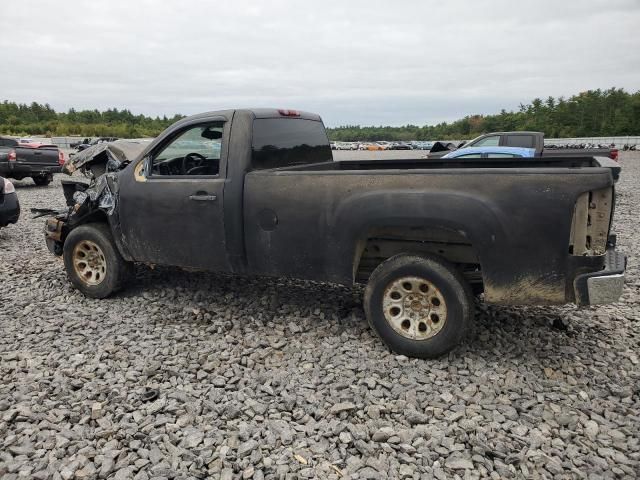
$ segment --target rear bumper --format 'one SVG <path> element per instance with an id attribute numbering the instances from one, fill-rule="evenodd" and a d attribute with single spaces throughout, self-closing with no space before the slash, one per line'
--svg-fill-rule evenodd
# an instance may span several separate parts
<path id="1" fill-rule="evenodd" d="M 0 195 L 0 228 L 17 222 L 19 218 L 20 214 L 20 207 L 18 199 L 15 193 Z"/>
<path id="2" fill-rule="evenodd" d="M 0 173 L 4 176 L 11 178 L 21 179 L 26 177 L 43 176 L 58 173 L 60 173 L 62 167 L 58 164 L 52 165 L 40 164 L 25 164 L 18 162 L 3 162 L 3 164 L 0 168 Z"/>
<path id="3" fill-rule="evenodd" d="M 608 249 L 605 255 L 605 264 L 603 269 L 595 272 L 582 274 L 576 277 L 574 281 L 575 296 L 577 305 L 583 306 L 607 304 L 616 302 L 620 297 L 623 290 L 627 260 L 625 255 L 612 249 Z"/>

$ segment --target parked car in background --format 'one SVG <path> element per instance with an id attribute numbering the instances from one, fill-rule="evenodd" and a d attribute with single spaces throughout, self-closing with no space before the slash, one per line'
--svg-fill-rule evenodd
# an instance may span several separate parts
<path id="1" fill-rule="evenodd" d="M 545 148 L 544 141 L 544 134 L 541 132 L 495 132 L 482 135 L 458 147 L 457 148 L 482 147 L 490 147 L 494 146 L 507 147 L 533 148 L 536 152 L 535 157 L 571 157 L 592 156 L 603 156 L 616 160 L 618 156 L 618 150 L 614 148 Z M 433 159 L 442 157 L 457 147 L 450 143 L 436 142 L 427 157 Z"/>
<path id="2" fill-rule="evenodd" d="M 393 142 L 388 145 L 387 149 L 390 150 L 411 150 L 412 148 L 410 144 L 403 142 Z"/>
<path id="3" fill-rule="evenodd" d="M 82 140 L 74 141 L 76 142 L 72 142 L 68 145 L 72 148 L 76 148 L 76 150 L 79 145 L 88 145 L 91 141 L 93 139 L 89 138 L 83 138 Z"/>
<path id="4" fill-rule="evenodd" d="M 43 186 L 47 185 L 52 181 L 54 173 L 60 172 L 61 167 L 65 160 L 63 152 L 56 145 L 40 144 L 36 147 L 31 144 L 21 144 L 15 139 L 4 137 L 0 137 L 0 175 L 18 180 L 29 177 L 32 178 L 36 185 Z"/>
<path id="5" fill-rule="evenodd" d="M 20 215 L 20 207 L 14 185 L 7 179 L 0 176 L 0 228 L 17 222 Z"/>
<path id="6" fill-rule="evenodd" d="M 98 144 L 112 142 L 118 140 L 118 137 L 98 137 L 86 143 L 84 141 L 75 147 L 77 151 L 82 151 L 90 147 Z"/>
<path id="7" fill-rule="evenodd" d="M 378 141 L 371 143 L 367 144 L 366 150 L 373 151 L 380 151 L 389 149 L 390 143 L 391 142 L 383 141 Z"/>
<path id="8" fill-rule="evenodd" d="M 18 143 L 23 144 L 30 144 L 34 143 L 34 140 L 31 138 L 22 138 L 18 140 Z"/>
<path id="9" fill-rule="evenodd" d="M 410 159 L 334 161 L 322 120 L 315 114 L 289 110 L 245 109 L 203 113 L 178 121 L 145 147 L 128 156 L 115 142 L 79 154 L 64 165 L 66 173 L 79 170 L 92 178 L 91 184 L 70 181 L 62 184 L 67 206 L 47 220 L 44 234 L 49 251 L 62 257 L 70 282 L 88 297 L 103 298 L 124 287 L 136 262 L 239 274 L 287 277 L 348 285 L 365 284 L 363 306 L 371 327 L 393 351 L 409 356 L 433 357 L 445 354 L 460 341 L 475 311 L 472 292 L 484 292 L 486 302 L 505 305 L 594 304 L 617 302 L 624 286 L 625 256 L 615 250 L 616 236 L 611 234 L 615 195 L 614 185 L 622 168 L 611 159 L 599 157 L 520 159 L 508 168 L 501 168 L 510 159 L 471 159 L 464 161 Z M 194 146 L 190 153 L 182 149 L 185 140 Z"/>
<path id="10" fill-rule="evenodd" d="M 422 142 L 417 142 L 418 146 L 418 149 L 423 150 L 431 150 L 434 144 L 434 142 L 430 141 L 420 141 Z"/>
<path id="11" fill-rule="evenodd" d="M 446 159 L 455 158 L 531 158 L 535 157 L 535 149 L 531 148 L 505 147 L 495 146 L 497 147 L 476 147 L 462 148 L 451 152 L 442 157 Z"/>
<path id="12" fill-rule="evenodd" d="M 330 142 L 331 149 L 334 150 L 358 150 L 359 144 L 356 142 Z"/>

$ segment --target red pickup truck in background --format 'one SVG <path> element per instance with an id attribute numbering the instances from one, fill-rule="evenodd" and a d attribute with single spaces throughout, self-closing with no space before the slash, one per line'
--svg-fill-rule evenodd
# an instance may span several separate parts
<path id="1" fill-rule="evenodd" d="M 20 180 L 24 178 L 31 177 L 37 186 L 46 186 L 53 180 L 53 174 L 61 171 L 61 167 L 65 161 L 64 154 L 56 145 L 35 143 L 20 143 L 15 139 L 4 137 L 0 137 L 0 176 L 11 178 L 16 180 Z"/>

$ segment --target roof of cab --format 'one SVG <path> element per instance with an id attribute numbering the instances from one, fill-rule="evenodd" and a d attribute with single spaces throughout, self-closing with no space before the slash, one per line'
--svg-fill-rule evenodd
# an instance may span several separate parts
<path id="1" fill-rule="evenodd" d="M 217 116 L 223 116 L 229 118 L 235 113 L 249 113 L 255 118 L 296 118 L 320 121 L 321 117 L 317 114 L 298 110 L 270 108 L 252 108 L 248 109 L 235 109 L 210 111 L 197 114 L 186 117 L 180 120 L 181 123 L 190 123 L 194 120 L 211 118 Z"/>

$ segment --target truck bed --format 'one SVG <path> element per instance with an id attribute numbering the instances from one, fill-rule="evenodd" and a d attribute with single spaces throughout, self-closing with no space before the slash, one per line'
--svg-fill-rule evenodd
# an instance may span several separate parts
<path id="1" fill-rule="evenodd" d="M 303 165 L 278 169 L 278 171 L 363 171 L 397 170 L 400 172 L 408 170 L 446 170 L 469 169 L 521 169 L 525 170 L 536 169 L 574 169 L 607 168 L 612 170 L 613 176 L 617 179 L 621 168 L 619 164 L 606 157 L 585 156 L 581 157 L 560 157 L 528 158 L 511 158 L 427 159 L 400 159 L 378 160 L 346 160 Z"/>
<path id="2" fill-rule="evenodd" d="M 246 175 L 244 189 L 244 239 L 250 271 L 341 283 L 366 280 L 366 262 L 358 262 L 362 255 L 375 255 L 378 248 L 382 257 L 404 242 L 423 253 L 442 255 L 481 273 L 488 302 L 512 304 L 549 304 L 571 302 L 572 284 L 578 264 L 570 251 L 570 233 L 576 200 L 586 192 L 611 189 L 621 167 L 609 158 L 582 157 L 578 158 L 512 159 L 476 159 L 460 161 L 406 160 L 337 161 L 251 172 Z M 596 271 L 603 258 L 592 257 Z"/>
<path id="3" fill-rule="evenodd" d="M 591 148 L 587 149 L 573 148 L 555 148 L 545 147 L 542 152 L 541 156 L 546 158 L 547 157 L 581 157 L 586 155 L 593 156 L 597 156 L 610 157 L 611 152 L 611 148 Z"/>

